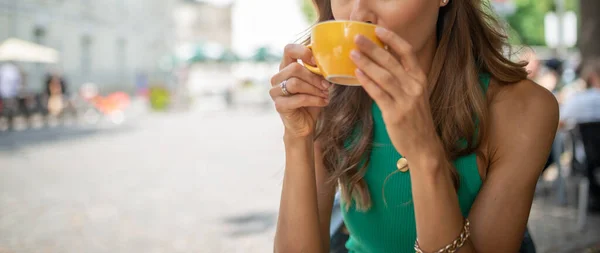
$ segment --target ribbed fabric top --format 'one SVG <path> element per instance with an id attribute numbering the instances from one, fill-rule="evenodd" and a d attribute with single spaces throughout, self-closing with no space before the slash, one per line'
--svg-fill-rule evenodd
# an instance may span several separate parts
<path id="1" fill-rule="evenodd" d="M 407 173 L 399 172 L 392 174 L 384 185 L 386 177 L 397 170 L 396 163 L 402 156 L 395 150 L 387 133 L 380 108 L 373 102 L 372 113 L 374 122 L 373 139 L 373 146 L 370 156 L 370 162 L 364 178 L 368 186 L 372 203 L 371 208 L 365 212 L 357 211 L 352 205 L 348 211 L 342 208 L 345 224 L 350 233 L 350 237 L 346 244 L 350 252 L 357 253 L 414 253 L 414 245 L 416 238 L 416 227 L 411 188 L 410 169 Z M 458 192 L 458 199 L 462 213 L 466 218 L 478 193 L 482 183 L 479 173 L 475 153 L 457 159 L 454 163 L 460 178 L 460 186 Z M 481 75 L 480 81 L 485 94 L 487 90 L 490 79 L 489 75 Z M 385 186 L 385 196 L 381 193 Z"/>

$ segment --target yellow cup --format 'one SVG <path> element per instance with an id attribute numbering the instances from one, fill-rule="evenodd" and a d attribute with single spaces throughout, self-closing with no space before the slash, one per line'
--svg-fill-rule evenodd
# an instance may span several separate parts
<path id="1" fill-rule="evenodd" d="M 309 71 L 322 76 L 330 82 L 342 85 L 359 86 L 360 84 L 356 78 L 354 73 L 356 66 L 350 58 L 350 52 L 357 48 L 354 40 L 356 35 L 360 34 L 369 39 L 382 48 L 383 44 L 378 38 L 375 33 L 376 25 L 361 22 L 351 21 L 327 21 L 315 25 L 312 30 L 311 37 L 311 44 L 308 46 L 312 51 L 317 67 L 314 67 L 304 63 L 304 65 Z"/>

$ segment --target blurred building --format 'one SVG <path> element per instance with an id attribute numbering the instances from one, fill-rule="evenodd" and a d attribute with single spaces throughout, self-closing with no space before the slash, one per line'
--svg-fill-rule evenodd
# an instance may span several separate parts
<path id="1" fill-rule="evenodd" d="M 180 79 L 179 94 L 183 96 L 191 96 L 211 94 L 223 94 L 234 84 L 234 78 L 231 72 L 231 64 L 221 62 L 216 64 L 215 59 L 222 59 L 225 52 L 230 50 L 232 46 L 232 13 L 233 1 L 229 0 L 182 0 L 174 10 L 175 30 L 175 42 L 174 53 L 181 59 L 191 59 L 194 64 L 186 65 L 181 68 L 185 78 Z"/>
<path id="2" fill-rule="evenodd" d="M 160 77 L 159 59 L 170 52 L 174 43 L 173 28 L 174 24 L 173 11 L 179 0 L 104 0 L 100 1 L 86 0 L 0 0 L 0 41 L 13 37 L 23 39 L 57 49 L 60 53 L 61 60 L 57 67 L 62 70 L 75 87 L 86 82 L 93 82 L 98 84 L 101 90 L 112 90 L 119 89 L 132 90 L 136 74 L 144 73 L 151 79 Z M 39 64 L 22 64 L 28 74 L 29 86 L 33 89 L 40 89 L 43 76 L 51 66 Z"/>
<path id="3" fill-rule="evenodd" d="M 176 27 L 176 39 L 178 44 L 194 44 L 204 42 L 210 42 L 217 43 L 225 47 L 230 48 L 232 43 L 232 1 L 186 0 L 188 1 L 181 1 L 175 9 L 174 15 Z"/>

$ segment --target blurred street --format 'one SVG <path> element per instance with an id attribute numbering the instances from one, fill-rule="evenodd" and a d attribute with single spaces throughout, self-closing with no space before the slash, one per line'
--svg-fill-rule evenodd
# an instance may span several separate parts
<path id="1" fill-rule="evenodd" d="M 212 113 L 158 114 L 138 119 L 136 123 L 125 124 L 117 127 L 52 129 L 23 132 L 0 136 L 0 253 L 55 252 L 271 252 L 279 199 L 283 162 L 280 124 L 275 114 L 250 111 L 236 111 L 229 113 Z"/>
<path id="2" fill-rule="evenodd" d="M 282 129 L 277 115 L 273 111 L 256 108 L 245 108 L 225 112 L 200 110 L 181 113 L 138 115 L 135 120 L 119 126 L 57 128 L 11 133 L 0 137 L 0 253 L 58 252 L 62 253 L 75 252 L 271 252 L 277 213 L 283 168 Z M 557 207 L 552 199 L 537 197 L 529 220 L 530 228 L 539 252 L 581 252 L 600 243 L 600 217 L 589 217 L 586 232 L 575 231 L 576 212 L 573 208 Z"/>

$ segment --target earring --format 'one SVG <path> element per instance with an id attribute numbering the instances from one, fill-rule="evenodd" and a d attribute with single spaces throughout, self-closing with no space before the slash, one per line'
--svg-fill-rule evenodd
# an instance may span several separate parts
<path id="1" fill-rule="evenodd" d="M 445 5 L 448 3 L 448 0 L 442 0 L 442 4 Z"/>

